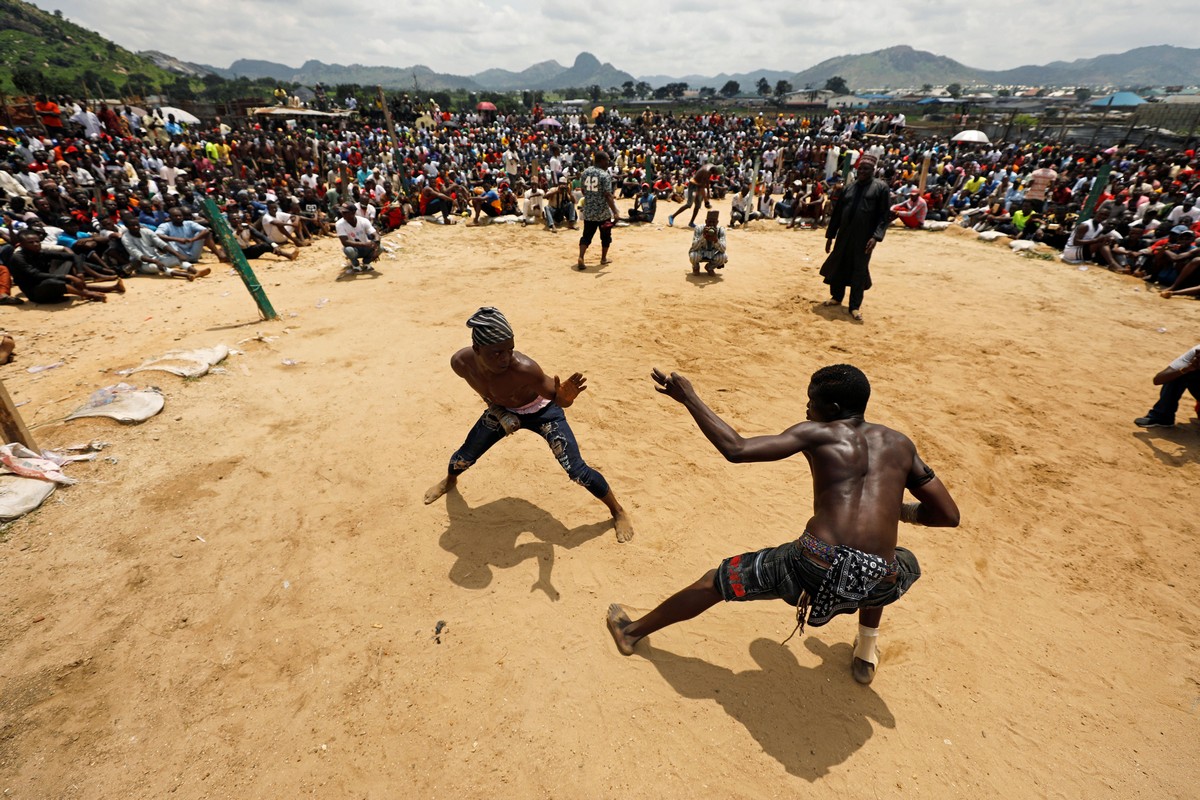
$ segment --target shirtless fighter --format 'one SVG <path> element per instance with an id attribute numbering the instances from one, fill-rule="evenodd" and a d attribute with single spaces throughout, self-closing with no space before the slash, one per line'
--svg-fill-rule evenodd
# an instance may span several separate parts
<path id="1" fill-rule="evenodd" d="M 613 517 L 618 542 L 627 542 L 634 536 L 631 522 L 601 474 L 587 465 L 581 457 L 577 443 L 563 412 L 586 387 L 586 380 L 581 373 L 572 374 L 565 382 L 545 374 L 535 361 L 514 349 L 513 332 L 504 315 L 494 307 L 482 307 L 466 323 L 472 330 L 472 346 L 458 351 L 452 356 L 451 366 L 489 406 L 469 433 L 464 443 L 451 457 L 447 476 L 426 492 L 424 502 L 429 505 L 455 486 L 458 477 L 501 439 L 523 428 L 532 430 L 546 440 L 559 463 L 573 481 L 583 486 L 606 505 Z"/>
<path id="2" fill-rule="evenodd" d="M 711 182 L 724 173 L 724 167 L 709 162 L 696 170 L 686 187 L 685 202 L 681 207 L 668 217 L 668 226 L 673 226 L 675 218 L 690 208 L 692 212 L 688 227 L 694 227 L 695 220 L 702 203 L 706 209 L 710 209 L 709 190 Z"/>
<path id="3" fill-rule="evenodd" d="M 878 661 L 876 643 L 883 607 L 899 599 L 921 575 L 914 554 L 896 546 L 898 521 L 934 527 L 956 527 L 960 514 L 947 489 L 919 457 L 912 442 L 903 434 L 863 419 L 871 388 L 864 374 L 852 365 L 833 365 L 814 372 L 808 388 L 807 420 L 779 434 L 744 439 L 702 402 L 686 377 L 653 370 L 657 390 L 684 405 L 710 442 L 731 462 L 777 461 L 803 452 L 813 474 L 814 511 L 800 538 L 780 546 L 733 556 L 638 620 L 631 621 L 619 604 L 609 606 L 607 625 L 621 654 L 631 655 L 639 640 L 663 627 L 692 618 L 720 602 L 779 598 L 797 607 L 798 628 L 824 625 L 835 615 L 859 610 L 859 627 L 852 665 L 853 676 L 861 685 L 872 682 Z M 919 502 L 902 504 L 906 487 Z"/>

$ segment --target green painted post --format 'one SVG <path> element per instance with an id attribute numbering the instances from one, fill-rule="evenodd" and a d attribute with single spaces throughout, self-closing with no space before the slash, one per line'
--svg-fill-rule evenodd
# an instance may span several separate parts
<path id="1" fill-rule="evenodd" d="M 255 274 L 249 264 L 225 218 L 211 198 L 204 198 L 204 209 L 211 223 L 214 233 L 229 255 L 236 270 L 239 274 L 258 307 L 263 318 L 269 320 L 279 318 L 273 308 Z"/>
<path id="2" fill-rule="evenodd" d="M 1109 162 L 1102 165 L 1098 170 L 1094 184 L 1087 198 L 1079 216 L 1079 222 L 1084 222 L 1092 217 L 1094 210 L 1103 191 L 1107 185 L 1109 176 L 1113 168 L 1112 163 Z"/>

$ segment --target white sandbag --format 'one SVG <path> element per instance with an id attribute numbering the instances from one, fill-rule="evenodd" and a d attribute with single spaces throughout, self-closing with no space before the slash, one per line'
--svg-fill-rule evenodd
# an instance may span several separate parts
<path id="1" fill-rule="evenodd" d="M 125 423 L 141 422 L 161 412 L 166 401 L 157 387 L 148 387 L 142 389 L 122 383 L 98 390 L 90 397 L 87 403 L 68 416 L 67 420 L 87 417 L 106 416 Z"/>
<path id="2" fill-rule="evenodd" d="M 933 231 L 942 231 L 947 229 L 951 224 L 950 222 L 946 221 L 927 220 L 922 225 L 922 230 Z"/>
<path id="3" fill-rule="evenodd" d="M 54 482 L 22 477 L 14 475 L 0 475 L 0 521 L 8 521 L 16 519 L 37 508 L 54 492 L 56 486 Z"/>
<path id="4" fill-rule="evenodd" d="M 999 231 L 991 230 L 989 231 L 985 231 L 978 233 L 978 239 L 988 242 L 993 242 L 1002 237 L 1007 238 L 1007 235 Z"/>
<path id="5" fill-rule="evenodd" d="M 1015 252 L 1022 252 L 1035 250 L 1037 246 L 1037 242 L 1029 240 L 1014 240 L 1009 243 L 1010 248 Z"/>
<path id="6" fill-rule="evenodd" d="M 211 348 L 203 348 L 184 351 L 170 351 L 162 356 L 150 359 L 135 368 L 119 371 L 118 375 L 127 375 L 144 371 L 163 371 L 186 378 L 200 377 L 207 373 L 211 367 L 223 361 L 230 353 L 229 348 L 222 344 Z"/>

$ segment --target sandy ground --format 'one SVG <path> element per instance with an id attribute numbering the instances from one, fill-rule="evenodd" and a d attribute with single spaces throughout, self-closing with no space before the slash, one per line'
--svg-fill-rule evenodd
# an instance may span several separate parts
<path id="1" fill-rule="evenodd" d="M 1200 433 L 1187 398 L 1178 429 L 1142 431 L 1131 424 L 1156 398 L 1151 375 L 1198 340 L 1199 303 L 1153 297 L 1135 280 L 1016 255 L 957 234 L 893 231 L 877 252 L 864 325 L 819 307 L 823 235 L 760 224 L 729 235 L 731 262 L 723 280 L 692 279 L 685 258 L 690 233 L 660 226 L 617 229 L 611 268 L 574 272 L 575 236 L 509 226 L 411 226 L 387 238 L 401 247 L 376 276 L 336 282 L 341 261 L 334 240 L 322 240 L 295 263 L 254 262 L 281 320 L 260 323 L 244 287 L 224 269 L 197 284 L 141 278 L 106 305 L 4 310 L 20 359 L 0 374 L 44 447 L 103 438 L 113 459 L 67 467 L 81 481 L 5 531 L 0 542 L 0 789 L 5 797 L 43 798 L 740 797 L 1194 797 L 1200 729 L 1200 660 L 1194 616 Z M 640 614 L 729 555 L 794 538 L 812 508 L 805 461 L 752 465 L 725 464 L 679 406 L 651 391 L 650 367 L 679 370 L 742 433 L 776 432 L 804 417 L 805 387 L 814 368 L 844 360 L 860 365 L 874 382 L 868 417 L 908 432 L 962 507 L 961 529 L 901 528 L 901 542 L 918 553 L 925 576 L 884 618 L 879 676 L 865 689 L 848 674 L 854 618 L 845 616 L 783 646 L 794 616 L 782 602 L 720 606 L 619 656 L 603 625 L 607 604 L 618 600 Z M 450 353 L 470 342 L 463 320 L 482 304 L 498 305 L 514 324 L 518 346 L 551 373 L 585 372 L 590 387 L 568 414 L 585 454 L 634 516 L 636 539 L 619 546 L 601 504 L 565 478 L 539 438 L 523 432 L 497 447 L 460 481 L 461 490 L 427 508 L 420 501 L 482 408 L 448 366 Z M 166 411 L 139 427 L 98 420 L 56 422 L 124 369 L 171 348 L 240 346 L 222 374 L 186 382 L 168 374 L 132 376 L 164 388 Z M 64 367 L 34 375 L 25 369 L 63 359 Z"/>

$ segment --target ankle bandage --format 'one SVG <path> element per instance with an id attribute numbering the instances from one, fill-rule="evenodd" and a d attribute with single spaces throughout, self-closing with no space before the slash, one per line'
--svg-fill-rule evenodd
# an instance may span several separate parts
<path id="1" fill-rule="evenodd" d="M 878 666 L 878 653 L 877 646 L 878 629 L 864 626 L 859 624 L 853 656 L 867 662 L 874 666 Z"/>

